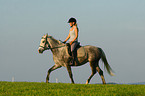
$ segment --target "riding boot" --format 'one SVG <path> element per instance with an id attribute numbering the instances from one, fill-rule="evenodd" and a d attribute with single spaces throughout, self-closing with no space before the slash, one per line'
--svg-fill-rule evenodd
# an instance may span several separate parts
<path id="1" fill-rule="evenodd" d="M 72 57 L 70 63 L 71 66 L 75 66 L 75 52 L 73 50 L 72 55 Z"/>

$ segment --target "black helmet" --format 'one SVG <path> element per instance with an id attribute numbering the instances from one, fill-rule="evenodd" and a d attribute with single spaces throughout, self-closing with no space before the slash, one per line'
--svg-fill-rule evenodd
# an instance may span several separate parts
<path id="1" fill-rule="evenodd" d="M 73 22 L 77 23 L 75 22 L 77 22 L 75 18 L 70 18 L 68 22 L 68 23 Z"/>

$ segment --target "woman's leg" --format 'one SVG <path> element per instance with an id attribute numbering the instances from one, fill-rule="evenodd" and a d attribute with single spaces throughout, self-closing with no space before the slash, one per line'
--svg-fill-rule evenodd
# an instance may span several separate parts
<path id="1" fill-rule="evenodd" d="M 78 43 L 76 42 L 74 42 L 71 46 L 72 59 L 71 64 L 71 65 L 75 65 L 75 60 L 77 53 L 75 49 Z"/>

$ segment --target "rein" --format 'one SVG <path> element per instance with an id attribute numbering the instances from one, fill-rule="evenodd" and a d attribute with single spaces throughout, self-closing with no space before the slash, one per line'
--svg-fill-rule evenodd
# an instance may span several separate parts
<path id="1" fill-rule="evenodd" d="M 60 47 L 65 47 L 65 45 L 63 46 L 59 46 L 51 48 L 49 45 L 49 44 L 48 42 L 48 46 L 47 50 L 51 49 L 62 48 Z"/>

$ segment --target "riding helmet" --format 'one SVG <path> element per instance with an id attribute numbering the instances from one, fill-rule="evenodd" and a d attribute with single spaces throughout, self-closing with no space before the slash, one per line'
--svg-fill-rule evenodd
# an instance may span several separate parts
<path id="1" fill-rule="evenodd" d="M 77 22 L 75 18 L 70 18 L 68 22 L 68 23 L 73 22 L 77 23 L 75 22 Z"/>

